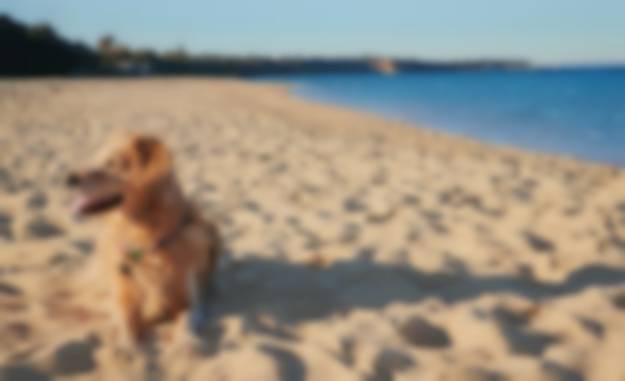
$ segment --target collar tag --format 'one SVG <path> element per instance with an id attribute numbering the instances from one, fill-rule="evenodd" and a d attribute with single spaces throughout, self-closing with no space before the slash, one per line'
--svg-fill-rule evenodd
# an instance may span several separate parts
<path id="1" fill-rule="evenodd" d="M 132 249 L 128 249 L 126 253 L 127 253 L 128 257 L 135 262 L 139 262 L 142 258 L 144 254 L 142 250 L 138 248 L 130 248 Z"/>

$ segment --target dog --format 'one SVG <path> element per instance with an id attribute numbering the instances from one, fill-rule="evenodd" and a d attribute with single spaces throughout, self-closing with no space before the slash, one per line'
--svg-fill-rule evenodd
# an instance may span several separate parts
<path id="1" fill-rule="evenodd" d="M 135 134 L 124 138 L 113 145 L 95 167 L 70 173 L 66 184 L 76 192 L 72 208 L 75 213 L 82 216 L 102 215 L 107 220 L 97 242 L 97 253 L 103 257 L 107 272 L 111 280 L 116 308 L 123 334 L 132 343 L 143 342 L 157 324 L 175 319 L 183 312 L 190 311 L 190 328 L 198 334 L 202 331 L 206 318 L 207 300 L 212 289 L 219 255 L 220 239 L 216 225 L 205 221 L 186 199 L 176 178 L 172 154 L 162 141 L 155 136 Z"/>

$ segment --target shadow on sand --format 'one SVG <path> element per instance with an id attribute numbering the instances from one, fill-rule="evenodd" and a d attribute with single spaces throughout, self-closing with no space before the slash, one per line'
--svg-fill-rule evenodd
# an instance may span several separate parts
<path id="1" fill-rule="evenodd" d="M 431 273 L 422 271 L 409 265 L 386 265 L 373 262 L 368 255 L 361 255 L 355 259 L 336 263 L 325 268 L 290 263 L 277 259 L 266 259 L 256 255 L 234 262 L 221 273 L 219 290 L 212 303 L 213 322 L 230 315 L 237 315 L 243 319 L 245 329 L 260 334 L 286 341 L 298 341 L 297 336 L 289 329 L 288 325 L 326 318 L 335 314 L 344 314 L 353 309 L 379 309 L 396 302 L 417 303 L 429 298 L 437 299 L 448 304 L 470 301 L 486 294 L 505 294 L 521 296 L 537 302 L 568 296 L 592 287 L 603 287 L 625 285 L 625 268 L 613 268 L 603 265 L 589 265 L 573 272 L 560 283 L 548 283 L 536 281 L 513 275 L 476 276 L 466 271 L 461 263 L 449 270 Z M 512 351 L 540 357 L 547 347 L 559 341 L 559 337 L 531 330 L 521 321 L 504 310 L 495 310 L 494 320 L 508 341 Z M 304 380 L 307 372 L 304 362 L 294 353 L 285 348 L 266 344 L 258 349 L 274 360 L 282 380 Z M 216 352 L 223 332 L 219 329 L 211 331 L 211 346 Z M 393 379 L 391 370 L 382 370 L 390 372 L 388 377 L 382 378 L 372 375 L 373 379 Z M 267 324 L 265 317 L 269 317 L 276 324 Z"/>
<path id="2" fill-rule="evenodd" d="M 535 301 L 557 298 L 580 292 L 589 287 L 611 286 L 625 284 L 625 269 L 609 267 L 604 265 L 590 265 L 576 270 L 560 283 L 548 283 L 536 281 L 513 275 L 476 276 L 469 273 L 461 267 L 447 271 L 428 273 L 408 265 L 388 265 L 376 263 L 365 257 L 337 263 L 325 268 L 287 263 L 277 259 L 264 259 L 257 256 L 236 262 L 222 273 L 217 300 L 214 304 L 218 316 L 234 314 L 250 319 L 257 315 L 269 315 L 279 323 L 297 323 L 309 320 L 322 319 L 336 313 L 344 313 L 356 308 L 378 309 L 395 302 L 417 303 L 427 298 L 435 298 L 449 304 L 466 301 L 477 298 L 484 294 L 510 294 L 522 296 Z"/>

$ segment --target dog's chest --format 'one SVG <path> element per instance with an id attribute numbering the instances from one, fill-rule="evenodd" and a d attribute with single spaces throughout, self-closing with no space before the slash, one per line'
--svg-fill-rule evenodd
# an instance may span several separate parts
<path id="1" fill-rule="evenodd" d="M 162 250 L 157 250 L 129 245 L 123 245 L 118 250 L 116 267 L 120 274 L 130 279 L 139 284 L 147 286 L 157 287 L 162 283 L 164 288 L 169 283 L 174 269 L 171 264 L 170 254 Z"/>
<path id="2" fill-rule="evenodd" d="M 114 226 L 117 228 L 109 233 L 109 250 L 114 251 L 112 266 L 113 270 L 137 282 L 148 281 L 155 283 L 165 280 L 168 276 L 170 265 L 169 253 L 165 250 L 156 246 L 152 243 L 153 239 L 142 231 L 133 229 L 129 227 L 122 229 L 118 226 Z"/>

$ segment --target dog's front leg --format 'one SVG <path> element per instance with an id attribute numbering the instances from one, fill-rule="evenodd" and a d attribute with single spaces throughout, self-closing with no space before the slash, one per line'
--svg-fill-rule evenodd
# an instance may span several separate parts
<path id="1" fill-rule="evenodd" d="M 125 341 L 132 346 L 142 341 L 145 337 L 147 333 L 147 328 L 142 318 L 141 309 L 141 296 L 136 284 L 129 275 L 123 272 L 117 278 L 117 299 L 119 316 Z"/>

